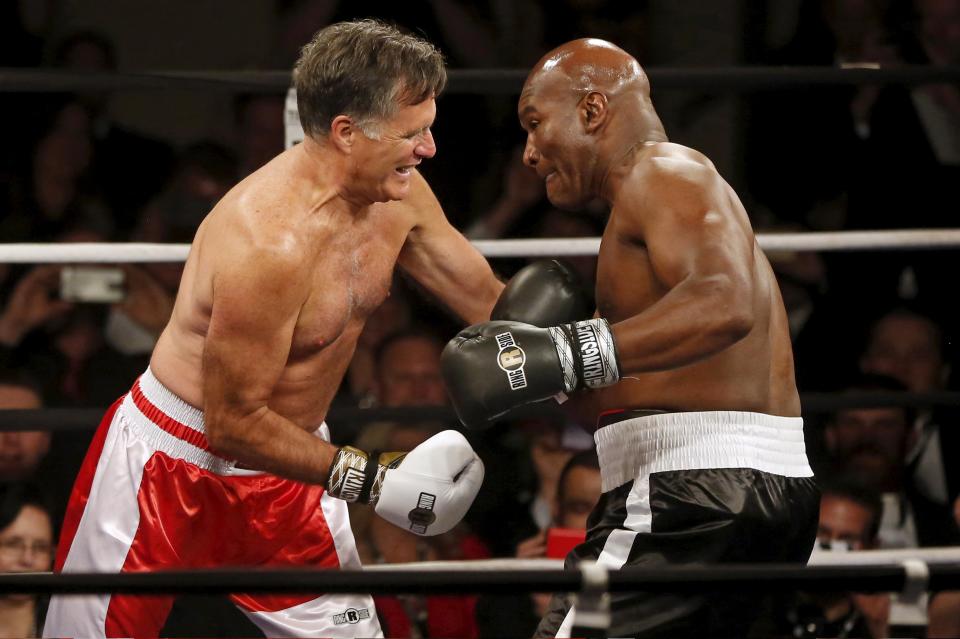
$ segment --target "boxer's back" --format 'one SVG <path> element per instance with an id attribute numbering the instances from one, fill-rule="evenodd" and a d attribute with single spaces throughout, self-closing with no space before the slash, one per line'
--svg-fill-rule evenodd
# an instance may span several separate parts
<path id="1" fill-rule="evenodd" d="M 712 225 L 716 230 L 697 228 L 681 229 L 681 233 L 716 233 L 716 240 L 742 244 L 752 255 L 744 255 L 743 263 L 752 283 L 752 327 L 744 337 L 732 345 L 696 362 L 667 370 L 630 374 L 617 385 L 594 392 L 593 410 L 624 408 L 654 408 L 670 410 L 743 410 L 789 416 L 799 415 L 799 401 L 794 380 L 792 351 L 785 312 L 777 283 L 765 255 L 756 243 L 746 213 L 734 192 L 701 154 L 677 145 L 661 144 L 654 152 L 638 154 L 639 162 L 653 162 L 657 158 L 695 162 L 703 167 L 719 219 Z M 671 251 L 671 242 L 683 243 L 685 239 L 674 236 L 645 237 L 637 231 L 636 221 L 648 215 L 644 207 L 657 206 L 656 198 L 629 198 L 626 204 L 619 202 L 614 206 L 602 240 L 598 261 L 596 292 L 599 314 L 614 323 L 638 315 L 669 293 L 672 288 L 659 278 L 652 264 L 647 242 L 658 242 L 658 251 Z M 640 180 L 657 179 L 641 168 L 633 174 Z M 639 190 L 648 191 L 645 184 Z"/>
<path id="2" fill-rule="evenodd" d="M 203 407 L 202 380 L 203 354 L 215 304 L 215 281 L 226 270 L 253 267 L 261 252 L 281 251 L 298 264 L 296 280 L 278 276 L 273 285 L 295 287 L 302 292 L 302 302 L 294 318 L 277 317 L 277 322 L 295 322 L 285 365 L 270 400 L 270 408 L 308 429 L 322 421 L 350 360 L 365 319 L 387 296 L 394 265 L 411 223 L 402 216 L 383 215 L 386 205 L 374 205 L 361 215 L 351 215 L 340 209 L 334 193 L 329 193 L 311 176 L 298 173 L 294 148 L 286 152 L 236 186 L 221 200 L 200 226 L 190 250 L 170 322 L 159 339 L 151 361 L 152 371 L 164 385 L 192 405 Z M 217 290 L 217 309 L 226 308 L 234 314 L 257 308 L 258 300 L 254 293 Z"/>

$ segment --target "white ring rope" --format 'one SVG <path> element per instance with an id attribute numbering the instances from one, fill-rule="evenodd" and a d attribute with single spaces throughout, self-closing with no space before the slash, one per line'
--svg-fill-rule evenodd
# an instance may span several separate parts
<path id="1" fill-rule="evenodd" d="M 913 229 L 909 230 L 814 232 L 794 233 L 761 233 L 757 235 L 760 246 L 766 251 L 842 251 L 865 250 L 946 249 L 960 248 L 960 229 Z M 117 243 L 0 243 L 0 263 L 119 263 L 184 262 L 190 249 L 188 244 Z M 472 243 L 487 257 L 540 257 L 597 255 L 601 238 L 595 237 L 572 238 L 477 240 Z"/>
<path id="2" fill-rule="evenodd" d="M 887 550 L 869 550 L 842 552 L 817 552 L 812 555 L 808 563 L 812 566 L 846 566 L 853 567 L 864 566 L 902 564 L 919 561 L 926 565 L 951 565 L 960 563 L 960 547 L 929 547 L 927 548 Z M 555 570 L 563 567 L 563 559 L 522 559 L 503 558 L 499 559 L 456 561 L 437 561 L 365 565 L 362 569 L 372 571 L 386 571 L 415 569 L 434 572 L 439 571 L 461 571 L 466 570 L 487 571 L 510 570 Z"/>
<path id="3" fill-rule="evenodd" d="M 867 550 L 843 552 L 819 552 L 812 555 L 808 563 L 812 566 L 848 566 L 854 568 L 863 566 L 886 565 L 903 565 L 909 562 L 921 562 L 928 566 L 960 564 L 960 547 L 928 547 L 926 548 L 886 550 Z M 382 572 L 416 569 L 426 572 L 461 571 L 488 572 L 510 570 L 556 570 L 564 567 L 564 559 L 533 558 L 529 559 L 503 558 L 497 559 L 428 561 L 384 564 L 367 564 L 362 567 L 363 571 Z M 48 571 L 35 574 L 53 574 Z"/>

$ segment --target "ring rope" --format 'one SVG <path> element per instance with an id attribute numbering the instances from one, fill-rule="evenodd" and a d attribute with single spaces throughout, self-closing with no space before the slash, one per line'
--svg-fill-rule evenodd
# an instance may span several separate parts
<path id="1" fill-rule="evenodd" d="M 581 571 L 555 570 L 513 570 L 491 571 L 455 570 L 434 571 L 412 570 L 380 571 L 346 570 L 290 568 L 279 570 L 249 570 L 229 569 L 186 571 L 181 570 L 134 573 L 0 573 L 0 595 L 24 592 L 86 594 L 109 592 L 137 594 L 173 593 L 302 592 L 393 594 L 412 593 L 425 594 L 480 593 L 504 594 L 538 592 L 577 592 L 585 586 Z M 724 564 L 720 570 L 715 566 L 676 566 L 657 568 L 624 567 L 608 573 L 608 592 L 654 591 L 681 594 L 739 591 L 766 593 L 801 590 L 873 592 L 902 592 L 912 578 L 900 562 L 852 566 L 806 566 L 799 564 Z M 928 566 L 930 590 L 960 590 L 960 562 Z"/>
<path id="2" fill-rule="evenodd" d="M 903 565 L 915 560 L 929 566 L 939 566 L 960 565 L 960 547 L 950 546 L 937 547 L 861 550 L 845 552 L 815 552 L 810 558 L 808 564 L 814 566 L 845 566 L 850 567 L 898 564 Z M 388 564 L 372 564 L 363 566 L 365 571 L 381 571 L 386 572 L 416 568 L 432 572 L 459 570 L 493 571 L 514 569 L 529 570 L 548 570 L 562 568 L 564 564 L 564 559 L 532 558 L 528 559 L 508 558 L 497 559 L 429 561 Z"/>
<path id="3" fill-rule="evenodd" d="M 800 393 L 803 415 L 834 413 L 839 410 L 858 408 L 902 407 L 906 408 L 960 406 L 960 392 L 948 391 L 925 393 L 890 391 L 866 391 L 833 393 Z M 35 430 L 63 431 L 90 430 L 98 425 L 103 416 L 103 408 L 39 408 L 35 409 L 0 409 L 0 432 Z M 349 423 L 360 424 L 383 421 L 415 421 L 456 422 L 457 416 L 450 407 L 434 406 L 410 406 L 391 408 L 378 408 L 332 407 L 325 418 L 332 424 Z M 515 408 L 500 418 L 505 421 L 552 417 L 563 422 L 566 418 L 566 413 L 550 401 Z M 949 421 L 944 427 L 953 427 Z"/>
<path id="4" fill-rule="evenodd" d="M 790 233 L 757 233 L 758 244 L 766 251 L 852 251 L 885 250 L 950 249 L 960 248 L 960 229 L 910 229 L 904 230 L 846 231 Z M 189 244 L 133 243 L 0 243 L 0 263 L 122 263 L 183 262 L 189 253 Z M 528 257 L 597 255 L 600 243 L 600 237 L 556 238 L 477 240 L 472 243 L 487 257 Z"/>
<path id="5" fill-rule="evenodd" d="M 801 67 L 749 66 L 695 68 L 649 67 L 646 71 L 656 89 L 696 89 L 713 94 L 726 91 L 762 90 L 847 85 L 881 85 L 885 84 L 916 85 L 960 82 L 960 66 L 905 65 L 894 67 L 882 67 L 876 63 L 842 67 L 812 66 Z M 75 70 L 0 68 L 0 92 L 38 92 L 139 90 L 164 91 L 175 90 L 194 91 L 198 90 L 273 93 L 285 91 L 291 84 L 291 72 L 286 70 L 260 71 L 193 71 L 149 70 L 123 73 L 79 72 Z M 449 69 L 446 93 L 517 95 L 528 73 L 528 69 L 491 68 L 487 69 Z"/>
<path id="6" fill-rule="evenodd" d="M 842 566 L 855 567 L 864 565 L 905 564 L 911 560 L 916 560 L 928 566 L 951 565 L 960 563 L 960 547 L 947 546 L 904 549 L 864 550 L 844 552 L 830 552 L 816 553 L 811 556 L 808 564 L 822 566 Z M 481 572 L 492 572 L 508 570 L 545 571 L 560 569 L 564 566 L 564 559 L 538 558 L 495 558 L 478 560 L 450 560 L 373 564 L 363 565 L 363 572 L 390 572 L 410 570 L 421 570 L 426 572 L 476 571 Z M 50 572 L 39 572 L 34 574 L 55 574 Z"/>

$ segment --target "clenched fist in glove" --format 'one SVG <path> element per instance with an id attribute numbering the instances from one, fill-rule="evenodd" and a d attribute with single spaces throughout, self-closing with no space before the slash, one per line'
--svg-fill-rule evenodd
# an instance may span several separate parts
<path id="1" fill-rule="evenodd" d="M 547 327 L 571 322 L 591 315 L 586 294 L 579 277 L 569 265 L 560 260 L 538 260 L 519 270 L 506 285 L 491 313 L 491 320 L 502 320 L 522 322 L 541 327 Z"/>
<path id="2" fill-rule="evenodd" d="M 339 449 L 332 462 L 327 482 L 327 490 L 331 496 L 351 502 L 367 503 L 373 505 L 377 514 L 393 524 L 422 536 L 431 536 L 446 532 L 455 526 L 466 513 L 480 489 L 484 475 L 484 466 L 463 435 L 448 429 L 435 435 L 407 453 L 384 453 L 376 456 L 348 446 Z"/>
<path id="3" fill-rule="evenodd" d="M 520 322 L 495 321 L 478 324 L 461 331 L 445 348 L 442 355 L 442 372 L 455 409 L 462 423 L 469 428 L 483 428 L 512 408 L 552 397 L 559 393 L 611 385 L 620 380 L 618 356 L 608 322 L 604 319 L 592 319 L 548 328 L 540 328 Z"/>

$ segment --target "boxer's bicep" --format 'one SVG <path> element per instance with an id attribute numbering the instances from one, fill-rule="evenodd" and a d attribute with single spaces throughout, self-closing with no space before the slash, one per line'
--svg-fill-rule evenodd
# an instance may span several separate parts
<path id="1" fill-rule="evenodd" d="M 646 176 L 654 179 L 631 187 L 624 201 L 632 204 L 629 215 L 623 217 L 618 209 L 614 214 L 620 237 L 643 243 L 648 268 L 666 290 L 665 294 L 638 314 L 619 321 L 612 326 L 620 357 L 621 370 L 631 372 L 665 370 L 693 363 L 725 348 L 748 333 L 753 323 L 753 284 L 749 245 L 733 211 L 715 195 L 722 181 L 700 173 L 695 166 L 692 171 L 655 170 Z"/>
<path id="2" fill-rule="evenodd" d="M 298 315 L 303 303 L 303 287 L 292 284 L 302 279 L 301 266 L 295 257 L 278 249 L 259 248 L 242 253 L 235 253 L 221 263 L 213 280 L 213 299 L 210 322 L 205 341 L 203 361 L 204 411 L 209 430 L 241 428 L 243 420 L 266 408 L 287 360 Z"/>
<path id="3" fill-rule="evenodd" d="M 657 171 L 641 198 L 643 215 L 639 221 L 654 274 L 666 287 L 672 289 L 683 284 L 708 288 L 719 287 L 736 294 L 744 294 L 746 300 L 752 285 L 753 239 L 746 233 L 727 199 L 728 195 L 720 178 L 710 169 L 695 164 L 690 170 L 673 170 L 669 167 Z"/>
<path id="4" fill-rule="evenodd" d="M 398 259 L 399 265 L 468 324 L 472 324 L 489 319 L 489 314 L 503 286 L 484 257 L 447 219 L 439 203 L 424 182 L 421 186 L 414 185 L 408 205 L 414 207 L 415 222 L 407 237 Z"/>

